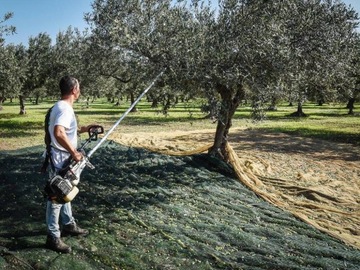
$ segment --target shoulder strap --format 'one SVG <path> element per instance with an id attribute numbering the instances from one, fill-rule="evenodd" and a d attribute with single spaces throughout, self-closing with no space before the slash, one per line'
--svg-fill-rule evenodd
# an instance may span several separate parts
<path id="1" fill-rule="evenodd" d="M 45 173 L 49 164 L 49 160 L 51 161 L 50 155 L 51 147 L 51 137 L 49 131 L 49 125 L 51 112 L 54 106 L 52 106 L 47 112 L 45 118 L 44 125 L 44 129 L 45 133 L 44 140 L 46 147 L 46 154 L 45 159 L 41 168 L 41 172 L 44 173 Z"/>
<path id="2" fill-rule="evenodd" d="M 51 112 L 54 106 L 49 109 L 48 110 L 45 117 L 44 125 L 44 129 L 45 133 L 44 140 L 46 146 L 47 152 L 50 152 L 51 138 L 49 131 L 50 118 Z"/>

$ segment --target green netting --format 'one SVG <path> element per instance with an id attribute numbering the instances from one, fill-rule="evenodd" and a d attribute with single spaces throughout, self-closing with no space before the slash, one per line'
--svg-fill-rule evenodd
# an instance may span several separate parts
<path id="1" fill-rule="evenodd" d="M 205 154 L 176 157 L 155 153 L 142 149 L 123 146 L 109 141 L 91 158 L 96 170 L 85 170 L 79 187 L 81 192 L 73 201 L 74 214 L 80 225 L 91 230 L 87 238 L 67 237 L 64 242 L 71 245 L 73 250 L 72 254 L 62 255 L 44 248 L 46 230 L 44 222 L 45 202 L 40 191 L 45 178 L 35 173 L 41 164 L 41 146 L 16 153 L 1 153 L 0 160 L 1 205 L 0 218 L 0 269 L 357 269 L 360 264 L 360 251 L 351 247 L 303 222 L 287 212 L 265 201 L 238 181 L 232 169 L 226 164 Z"/>
<path id="2" fill-rule="evenodd" d="M 359 153 L 355 149 L 349 150 L 349 146 L 338 145 L 338 148 L 333 148 L 321 141 L 308 141 L 304 142 L 303 138 L 285 137 L 281 134 L 274 136 L 267 134 L 252 133 L 248 130 L 239 129 L 233 132 L 227 148 L 230 163 L 240 181 L 250 189 L 267 201 L 290 212 L 295 216 L 324 232 L 339 239 L 352 246 L 360 249 L 360 210 L 359 206 L 360 200 L 360 167 L 358 162 L 350 162 L 359 160 Z M 213 131 L 204 131 L 199 133 L 195 131 L 191 133 L 173 134 L 155 134 L 143 136 L 139 134 L 129 137 L 123 134 L 115 134 L 114 139 L 122 144 L 144 148 L 167 155 L 180 156 L 192 155 L 205 152 L 212 146 Z M 264 153 L 266 158 L 260 158 L 257 149 L 268 145 L 272 153 Z M 323 157 L 319 159 L 305 160 L 306 155 L 312 154 L 319 155 L 318 147 Z M 286 155 L 277 155 L 274 159 L 270 156 L 277 154 L 278 147 L 285 149 Z M 252 151 L 248 152 L 245 149 L 251 136 L 250 145 Z M 303 154 L 298 157 L 292 155 L 292 151 L 298 151 Z M 282 173 L 273 173 L 273 170 L 281 169 Z M 258 141 L 253 138 L 265 137 Z M 236 150 L 231 146 L 235 144 Z"/>

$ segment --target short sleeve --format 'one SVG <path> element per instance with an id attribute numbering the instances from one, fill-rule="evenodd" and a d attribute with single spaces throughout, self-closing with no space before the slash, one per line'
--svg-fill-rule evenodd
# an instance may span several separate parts
<path id="1" fill-rule="evenodd" d="M 56 117 L 54 124 L 54 126 L 59 125 L 65 127 L 67 129 L 69 129 L 71 126 L 72 116 L 72 112 L 68 110 L 61 110 Z"/>

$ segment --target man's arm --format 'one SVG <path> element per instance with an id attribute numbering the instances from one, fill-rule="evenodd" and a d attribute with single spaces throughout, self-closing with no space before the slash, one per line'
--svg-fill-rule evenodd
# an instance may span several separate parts
<path id="1" fill-rule="evenodd" d="M 90 127 L 95 125 L 93 124 L 94 125 L 82 126 L 79 128 L 78 129 L 78 133 L 83 133 L 88 132 Z"/>
<path id="2" fill-rule="evenodd" d="M 54 128 L 54 135 L 58 143 L 68 151 L 76 162 L 80 161 L 83 157 L 81 153 L 77 151 L 77 149 L 73 147 L 68 138 L 66 134 L 65 129 L 64 127 L 60 125 L 56 125 Z"/>

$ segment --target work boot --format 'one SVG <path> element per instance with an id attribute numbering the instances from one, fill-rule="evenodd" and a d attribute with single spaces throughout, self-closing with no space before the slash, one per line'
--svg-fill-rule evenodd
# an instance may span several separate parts
<path id="1" fill-rule="evenodd" d="M 89 234 L 89 231 L 85 229 L 83 229 L 76 225 L 76 223 L 71 223 L 73 224 L 64 225 L 62 231 L 62 235 L 65 236 L 69 235 L 74 236 L 85 236 Z"/>
<path id="2" fill-rule="evenodd" d="M 63 253 L 70 253 L 71 251 L 71 247 L 65 244 L 61 239 L 61 238 L 56 237 L 49 235 L 47 237 L 46 243 L 46 247 L 55 251 Z"/>

